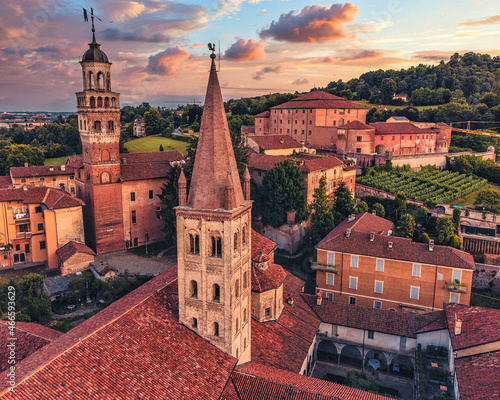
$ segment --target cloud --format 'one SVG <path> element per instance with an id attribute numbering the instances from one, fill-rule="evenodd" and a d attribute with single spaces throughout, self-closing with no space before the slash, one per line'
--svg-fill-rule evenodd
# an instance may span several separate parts
<path id="1" fill-rule="evenodd" d="M 450 57 L 453 52 L 445 53 L 441 51 L 421 51 L 417 52 L 413 52 L 412 58 L 419 59 L 435 61 L 439 61 L 443 60 L 445 61 L 449 60 Z"/>
<path id="2" fill-rule="evenodd" d="M 500 22 L 500 15 L 496 15 L 483 19 L 484 20 L 470 21 L 459 24 L 458 27 L 463 27 L 480 26 L 488 24 L 499 24 Z"/>
<path id="3" fill-rule="evenodd" d="M 238 13 L 236 12 L 240 11 L 242 5 L 246 2 L 253 4 L 259 3 L 262 0 L 219 0 L 217 8 L 215 12 L 215 17 L 220 18 L 228 15 Z"/>
<path id="4" fill-rule="evenodd" d="M 190 47 L 190 48 L 195 49 L 205 47 L 208 45 L 206 44 L 201 44 L 197 42 L 193 44 Z"/>
<path id="5" fill-rule="evenodd" d="M 273 21 L 268 29 L 261 30 L 259 35 L 262 39 L 271 38 L 276 40 L 296 43 L 303 42 L 332 41 L 340 40 L 348 35 L 344 30 L 344 25 L 354 20 L 358 11 L 358 7 L 348 2 L 343 5 L 339 4 L 334 4 L 330 7 L 317 5 L 304 7 L 300 13 L 296 15 L 294 10 L 286 14 L 282 14 L 277 21 Z"/>
<path id="6" fill-rule="evenodd" d="M 299 78 L 295 80 L 290 84 L 294 85 L 301 85 L 310 84 L 310 80 L 306 77 L 302 78 Z"/>
<path id="7" fill-rule="evenodd" d="M 146 6 L 142 3 L 137 2 L 133 1 L 107 1 L 102 3 L 102 9 L 110 19 L 114 22 L 124 22 L 137 17 L 143 13 L 146 9 Z"/>
<path id="8" fill-rule="evenodd" d="M 274 73 L 279 74 L 285 71 L 287 67 L 286 65 L 280 65 L 276 66 L 267 66 L 256 72 L 253 77 L 254 80 L 261 80 L 263 79 L 263 75 L 267 73 Z"/>
<path id="9" fill-rule="evenodd" d="M 123 32 L 117 28 L 108 28 L 99 33 L 99 35 L 103 40 L 116 41 L 135 41 L 140 42 L 163 43 L 169 43 L 172 38 L 161 33 L 157 33 L 152 35 L 143 35 L 143 29 L 139 29 L 131 32 Z"/>
<path id="10" fill-rule="evenodd" d="M 354 53 L 341 57 L 329 56 L 325 57 L 322 61 L 324 63 L 331 63 L 344 62 L 364 60 L 375 59 L 383 57 L 387 53 L 380 50 L 362 50 L 362 51 Z"/>
<path id="11" fill-rule="evenodd" d="M 265 43 L 261 42 L 251 39 L 248 40 L 244 39 L 239 39 L 231 45 L 229 49 L 225 52 L 224 57 L 229 60 L 234 61 L 242 61 L 257 60 L 261 60 L 265 58 L 265 54 L 264 49 Z"/>
<path id="12" fill-rule="evenodd" d="M 164 51 L 157 54 L 149 57 L 149 61 L 146 70 L 149 74 L 158 75 L 171 75 L 175 74 L 186 61 L 191 57 L 191 53 L 184 49 L 179 46 L 169 48 Z"/>

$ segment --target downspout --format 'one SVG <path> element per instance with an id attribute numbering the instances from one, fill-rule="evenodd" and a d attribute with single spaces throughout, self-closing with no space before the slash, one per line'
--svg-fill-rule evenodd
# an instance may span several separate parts
<path id="1" fill-rule="evenodd" d="M 341 252 L 341 259 L 342 261 L 341 266 L 341 270 L 340 275 L 341 273 L 340 284 L 340 296 L 342 296 L 343 278 L 343 274 L 344 256 L 344 252 Z"/>
<path id="2" fill-rule="evenodd" d="M 434 285 L 433 299 L 432 306 L 432 311 L 434 311 L 435 305 L 436 285 L 437 287 L 437 271 L 438 265 L 436 264 L 435 274 Z"/>

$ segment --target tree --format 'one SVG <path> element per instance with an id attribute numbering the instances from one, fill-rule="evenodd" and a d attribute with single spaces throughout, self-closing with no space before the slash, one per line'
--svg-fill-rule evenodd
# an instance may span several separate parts
<path id="1" fill-rule="evenodd" d="M 366 391 L 370 391 L 374 392 L 378 390 L 379 388 L 378 384 L 376 383 L 375 379 L 372 375 L 365 371 L 362 372 L 353 370 L 348 371 L 346 376 L 345 383 L 348 386 Z"/>
<path id="2" fill-rule="evenodd" d="M 31 166 L 43 165 L 44 161 L 44 155 L 36 148 L 30 145 L 20 144 L 14 144 L 6 146 L 0 150 L 0 175 L 8 175 L 11 167 L 20 167 L 27 163 Z"/>
<path id="3" fill-rule="evenodd" d="M 438 218 L 436 229 L 436 239 L 439 244 L 449 244 L 452 238 L 455 233 L 455 227 L 451 218 L 447 217 Z"/>
<path id="4" fill-rule="evenodd" d="M 326 192 L 327 181 L 325 176 L 322 176 L 319 182 L 319 186 L 314 191 L 313 197 L 314 199 L 311 205 L 312 214 L 311 215 L 311 222 L 310 235 L 312 244 L 316 244 L 334 228 L 333 206 L 331 198 Z"/>
<path id="5" fill-rule="evenodd" d="M 367 203 L 364 201 L 360 201 L 357 208 L 357 213 L 361 213 L 368 212 L 369 208 Z"/>
<path id="6" fill-rule="evenodd" d="M 395 214 L 396 220 L 398 219 L 406 213 L 407 205 L 407 199 L 405 195 L 403 194 L 397 193 L 394 201 L 395 207 Z"/>
<path id="7" fill-rule="evenodd" d="M 383 104 L 391 104 L 393 97 L 393 96 L 397 89 L 397 85 L 395 81 L 393 79 L 389 78 L 385 78 L 384 80 L 383 78 L 380 88 L 380 93 L 381 99 Z"/>
<path id="8" fill-rule="evenodd" d="M 376 215 L 383 218 L 384 216 L 385 218 L 385 209 L 383 205 L 379 203 L 375 203 L 374 205 L 373 203 L 373 208 L 372 208 L 376 213 Z"/>
<path id="9" fill-rule="evenodd" d="M 151 108 L 144 113 L 145 127 L 146 135 L 152 135 L 161 133 L 162 118 L 160 112 L 155 108 Z"/>
<path id="10" fill-rule="evenodd" d="M 163 145 L 161 144 L 160 143 L 159 150 L 160 152 L 164 151 Z"/>
<path id="11" fill-rule="evenodd" d="M 419 239 L 419 242 L 422 243 L 428 244 L 430 240 L 429 236 L 428 234 L 424 232 L 424 234 L 423 232 Z"/>
<path id="12" fill-rule="evenodd" d="M 410 238 L 413 237 L 414 232 L 416 225 L 415 220 L 413 216 L 409 214 L 406 214 L 400 219 L 399 224 L 399 232 L 402 237 Z"/>
<path id="13" fill-rule="evenodd" d="M 355 201 L 353 198 L 352 194 L 344 181 L 341 181 L 339 185 L 334 194 L 334 198 L 333 209 L 334 217 L 336 221 L 341 222 L 354 212 Z"/>
<path id="14" fill-rule="evenodd" d="M 286 213 L 290 211 L 296 211 L 296 223 L 299 223 L 307 219 L 308 213 L 305 195 L 305 186 L 301 170 L 293 161 L 286 160 L 279 163 L 265 175 L 262 185 L 259 189 L 258 202 L 258 208 L 262 216 L 262 222 L 266 225 L 270 225 L 277 228 L 286 223 Z"/>
<path id="15" fill-rule="evenodd" d="M 479 88 L 479 79 L 476 75 L 472 75 L 467 77 L 463 79 L 461 86 L 461 88 L 463 92 L 465 97 L 468 98 L 477 92 L 478 92 Z"/>
<path id="16" fill-rule="evenodd" d="M 461 245 L 460 237 L 456 234 L 452 236 L 450 242 L 450 246 L 456 248 L 456 249 L 460 249 Z"/>
<path id="17" fill-rule="evenodd" d="M 453 214 L 452 221 L 456 229 L 458 230 L 459 228 L 461 217 L 461 209 L 457 208 L 454 208 L 453 210 Z"/>

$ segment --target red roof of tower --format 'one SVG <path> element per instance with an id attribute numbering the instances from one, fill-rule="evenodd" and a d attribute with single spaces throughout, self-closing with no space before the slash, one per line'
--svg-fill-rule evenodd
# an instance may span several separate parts
<path id="1" fill-rule="evenodd" d="M 272 109 L 363 109 L 367 109 L 366 107 L 350 101 L 342 97 L 336 96 L 323 91 L 313 91 L 284 103 L 271 108 Z"/>
<path id="2" fill-rule="evenodd" d="M 232 191 L 233 201 L 231 201 L 236 207 L 244 203 L 243 193 L 235 159 L 221 92 L 213 56 L 201 123 L 200 131 L 187 205 L 197 209 L 216 209 L 223 208 L 225 203 L 225 195 L 226 179 L 229 174 Z"/>

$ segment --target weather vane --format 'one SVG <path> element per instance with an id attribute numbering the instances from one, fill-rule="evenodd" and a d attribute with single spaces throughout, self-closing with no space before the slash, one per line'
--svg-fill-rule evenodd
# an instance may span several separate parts
<path id="1" fill-rule="evenodd" d="M 212 53 L 210 56 L 210 58 L 214 60 L 214 59 L 218 57 L 215 54 L 215 52 L 216 48 L 215 43 L 208 43 L 207 45 L 209 50 L 213 52 Z M 221 60 L 220 53 L 220 40 L 219 42 L 219 65 L 218 72 L 220 72 L 220 58 Z"/>
<path id="2" fill-rule="evenodd" d="M 102 21 L 99 17 L 95 16 L 93 12 L 93 8 L 91 8 L 91 19 L 93 38 L 93 42 L 95 42 L 95 30 L 94 21 L 94 17 L 98 19 L 98 20 L 102 22 Z M 88 22 L 88 11 L 84 8 L 83 7 L 84 22 Z"/>

